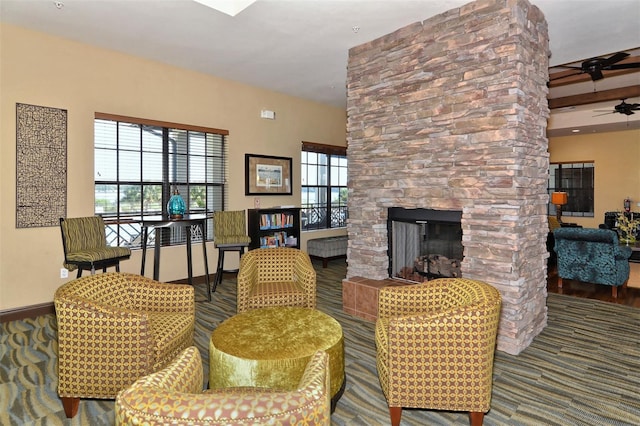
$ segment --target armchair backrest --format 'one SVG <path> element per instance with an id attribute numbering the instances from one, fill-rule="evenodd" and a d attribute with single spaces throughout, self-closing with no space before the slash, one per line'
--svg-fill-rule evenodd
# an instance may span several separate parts
<path id="1" fill-rule="evenodd" d="M 83 277 L 69 281 L 58 288 L 55 294 L 55 299 L 57 303 L 61 303 L 66 302 L 80 304 L 91 304 L 102 305 L 108 307 L 116 307 L 122 309 L 130 309 L 129 303 L 129 288 L 131 285 L 127 278 L 128 274 L 107 273 Z"/>
<path id="2" fill-rule="evenodd" d="M 231 244 L 246 243 L 250 242 L 250 237 L 247 235 L 245 217 L 245 213 L 244 209 L 239 211 L 215 211 L 213 219 L 214 223 L 215 244 Z"/>
<path id="3" fill-rule="evenodd" d="M 268 282 L 288 280 L 295 280 L 295 276 L 297 268 L 306 269 L 313 269 L 308 255 L 304 252 L 294 248 L 284 247 L 278 247 L 276 248 L 264 248 L 252 250 L 245 254 L 241 260 L 244 266 L 252 265 L 257 271 L 257 277 L 259 282 Z"/>
<path id="4" fill-rule="evenodd" d="M 561 278 L 571 279 L 598 284 L 620 285 L 620 277 L 616 277 L 621 266 L 628 270 L 628 253 L 620 247 L 616 231 L 607 229 L 573 228 L 559 228 L 554 231 L 555 245 L 554 249 L 558 256 L 558 273 Z"/>
<path id="5" fill-rule="evenodd" d="M 54 296 L 56 304 L 68 303 L 86 307 L 89 305 L 102 306 L 108 309 L 112 308 L 148 312 L 156 311 L 163 312 L 178 312 L 182 313 L 195 312 L 194 295 L 193 286 L 161 283 L 150 278 L 136 274 L 107 272 L 78 278 L 67 282 L 57 289 Z"/>
<path id="6" fill-rule="evenodd" d="M 309 362 L 296 390 L 288 391 L 279 391 L 262 388 L 233 388 L 202 391 L 203 370 L 199 350 L 193 346 L 186 349 L 170 364 L 164 369 L 140 379 L 129 388 L 119 393 L 116 399 L 116 424 L 149 424 L 215 425 L 254 424 L 300 424 L 311 419 L 315 425 L 330 425 L 329 356 L 323 351 L 317 352 Z M 167 401 L 163 404 L 154 403 L 155 401 Z"/>
<path id="7" fill-rule="evenodd" d="M 93 216 L 89 217 L 69 218 L 60 218 L 60 225 L 65 256 L 69 253 L 79 252 L 85 250 L 91 250 L 106 247 L 106 238 L 105 225 L 102 217 L 98 216 Z"/>

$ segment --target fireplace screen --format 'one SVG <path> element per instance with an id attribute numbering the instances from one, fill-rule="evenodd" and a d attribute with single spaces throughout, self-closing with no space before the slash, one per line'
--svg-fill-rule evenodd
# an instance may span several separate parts
<path id="1" fill-rule="evenodd" d="M 445 211 L 426 209 L 414 209 L 390 208 L 388 226 L 390 277 L 419 282 L 441 277 L 460 277 L 460 264 L 463 258 L 461 219 L 461 211 Z"/>

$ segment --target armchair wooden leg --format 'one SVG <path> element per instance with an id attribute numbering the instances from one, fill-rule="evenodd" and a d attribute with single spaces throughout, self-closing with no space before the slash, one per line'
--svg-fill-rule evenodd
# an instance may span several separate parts
<path id="1" fill-rule="evenodd" d="M 60 397 L 64 408 L 65 414 L 67 418 L 73 418 L 77 414 L 79 406 L 80 398 L 68 397 Z"/>
<path id="2" fill-rule="evenodd" d="M 482 426 L 483 424 L 484 413 L 482 412 L 470 412 L 469 414 L 471 426 Z"/>
<path id="3" fill-rule="evenodd" d="M 399 426 L 400 424 L 402 412 L 402 407 L 389 407 L 390 416 L 391 420 L 391 425 L 394 426 Z"/>
<path id="4" fill-rule="evenodd" d="M 612 286 L 612 297 L 613 299 L 617 299 L 617 293 L 618 293 L 617 291 L 618 287 L 616 286 Z"/>

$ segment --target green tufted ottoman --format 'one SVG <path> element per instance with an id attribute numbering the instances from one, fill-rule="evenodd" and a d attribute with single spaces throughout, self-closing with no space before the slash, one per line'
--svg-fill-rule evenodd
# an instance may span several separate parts
<path id="1" fill-rule="evenodd" d="M 344 340 L 341 326 L 335 319 L 315 309 L 295 307 L 268 307 L 240 313 L 222 322 L 213 332 L 210 340 L 209 381 L 209 389 L 244 386 L 286 389 L 293 389 L 298 385 L 308 361 L 317 350 L 325 350 L 329 355 L 330 381 L 333 410 L 344 389 L 345 380 L 344 369 Z"/>

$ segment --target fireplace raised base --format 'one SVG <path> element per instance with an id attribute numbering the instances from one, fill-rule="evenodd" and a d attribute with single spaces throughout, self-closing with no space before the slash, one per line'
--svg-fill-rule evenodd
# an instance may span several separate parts
<path id="1" fill-rule="evenodd" d="M 344 278 L 342 282 L 343 296 L 343 311 L 348 314 L 370 321 L 376 321 L 378 312 L 378 295 L 380 288 L 389 286 L 410 285 L 415 285 L 415 282 L 406 282 L 392 279 L 376 280 L 360 277 Z"/>

